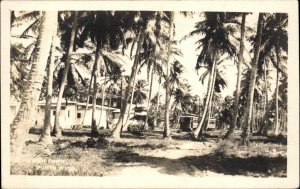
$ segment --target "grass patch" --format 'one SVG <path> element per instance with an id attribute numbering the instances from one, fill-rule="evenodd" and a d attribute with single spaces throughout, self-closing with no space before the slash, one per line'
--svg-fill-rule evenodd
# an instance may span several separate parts
<path id="1" fill-rule="evenodd" d="M 191 176 L 209 176 L 209 172 L 213 172 L 218 174 L 235 175 L 258 177 L 270 177 L 268 176 L 282 177 L 286 177 L 287 149 L 285 143 L 286 137 L 282 136 L 272 137 L 251 136 L 251 142 L 249 146 L 239 146 L 240 141 L 238 133 L 232 140 L 218 140 L 217 136 L 221 136 L 219 131 L 213 131 L 206 136 L 206 142 L 192 141 L 188 132 L 172 132 L 172 140 L 163 140 L 161 131 L 156 131 L 152 132 L 146 131 L 143 137 L 137 136 L 128 132 L 123 132 L 121 140 L 115 141 L 109 141 L 104 138 L 109 135 L 109 131 L 101 130 L 98 137 L 91 138 L 87 130 L 80 131 L 70 130 L 66 130 L 60 139 L 53 137 L 53 143 L 52 153 L 45 153 L 44 146 L 38 142 L 39 134 L 29 134 L 24 151 L 22 155 L 21 162 L 11 166 L 11 174 L 18 175 L 37 175 L 60 176 L 105 176 L 114 175 L 122 169 L 126 167 L 141 166 L 141 165 L 152 168 L 158 168 L 159 173 L 174 175 L 187 174 Z"/>

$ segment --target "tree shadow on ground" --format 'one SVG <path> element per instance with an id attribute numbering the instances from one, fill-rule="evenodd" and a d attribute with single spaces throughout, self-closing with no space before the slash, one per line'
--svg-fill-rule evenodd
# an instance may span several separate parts
<path id="1" fill-rule="evenodd" d="M 127 150 L 115 152 L 110 156 L 110 160 L 112 160 L 115 162 L 124 163 L 124 167 L 126 167 L 126 163 L 137 163 L 147 165 L 153 168 L 159 168 L 161 173 L 173 175 L 186 174 L 193 176 L 200 172 L 204 174 L 208 171 L 228 175 L 238 175 L 260 177 L 266 177 L 270 176 L 281 177 L 286 177 L 287 169 L 287 159 L 284 157 L 266 157 L 262 156 L 245 158 L 235 157 L 224 157 L 213 154 L 211 154 L 200 156 L 187 156 L 182 158 L 176 159 L 172 159 L 161 157 L 141 156 L 137 153 Z"/>
<path id="2" fill-rule="evenodd" d="M 250 139 L 251 142 L 258 142 L 267 143 L 280 144 L 287 145 L 287 137 L 282 135 L 274 136 L 270 135 L 272 136 L 263 136 L 253 135 Z"/>

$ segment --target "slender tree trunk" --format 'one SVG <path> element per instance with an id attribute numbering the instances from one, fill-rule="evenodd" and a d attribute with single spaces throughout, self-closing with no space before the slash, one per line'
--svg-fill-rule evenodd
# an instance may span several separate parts
<path id="1" fill-rule="evenodd" d="M 147 113 L 144 127 L 147 131 L 148 129 L 148 124 L 149 114 L 149 110 L 152 94 L 152 88 L 153 82 L 154 68 L 153 69 L 154 65 L 153 63 L 152 67 L 153 66 L 151 71 L 150 82 L 150 87 L 148 95 L 147 110 L 146 108 Z"/>
<path id="2" fill-rule="evenodd" d="M 238 68 L 237 78 L 236 89 L 233 114 L 232 121 L 232 122 L 229 129 L 224 138 L 232 138 L 233 134 L 237 124 L 238 110 L 239 103 L 240 91 L 241 81 L 242 65 L 244 61 L 243 59 L 244 45 L 245 27 L 245 23 L 246 15 L 244 12 L 242 15 L 241 33 L 240 44 L 240 48 L 238 56 L 238 59 L 239 63 L 237 64 Z"/>
<path id="3" fill-rule="evenodd" d="M 252 119 L 252 110 L 254 95 L 255 86 L 256 82 L 257 67 L 260 51 L 260 47 L 261 43 L 262 33 L 264 19 L 264 15 L 263 13 L 259 13 L 258 24 L 257 30 L 256 41 L 254 45 L 254 56 L 252 62 L 252 67 L 250 79 L 249 89 L 247 99 L 247 103 L 245 113 L 245 125 L 241 136 L 242 140 L 241 143 L 247 145 L 249 142 L 249 135 L 250 130 L 249 130 Z"/>
<path id="4" fill-rule="evenodd" d="M 35 52 L 33 55 L 31 70 L 29 74 L 24 93 L 19 110 L 12 123 L 10 126 L 10 130 L 11 160 L 12 163 L 17 162 L 20 160 L 22 152 L 29 129 L 31 125 L 33 125 L 34 120 L 33 117 L 36 116 L 36 109 L 44 76 L 51 45 L 53 34 L 53 32 L 47 32 L 46 30 L 57 28 L 57 11 L 49 12 L 51 11 L 42 12 L 41 23 L 39 29 L 39 34 L 36 43 Z"/>
<path id="5" fill-rule="evenodd" d="M 259 134 L 257 135 L 262 135 L 266 136 L 267 135 L 267 131 L 268 123 L 267 124 L 268 117 L 267 119 L 268 111 L 268 96 L 267 92 L 268 94 L 267 85 L 267 69 L 266 71 L 267 67 L 265 61 L 263 66 L 264 72 L 264 102 L 263 113 L 263 117 L 261 118 L 261 122 L 259 130 L 257 133 Z"/>
<path id="6" fill-rule="evenodd" d="M 157 122 L 159 114 L 158 111 L 159 113 L 160 98 L 160 94 L 161 80 L 159 80 L 159 84 L 158 88 L 157 97 L 156 109 L 155 113 L 156 112 L 154 117 L 153 126 L 153 131 L 154 129 L 157 125 L 158 124 Z"/>
<path id="7" fill-rule="evenodd" d="M 87 99 L 84 113 L 81 125 L 82 127 L 84 124 L 85 119 L 88 108 L 91 91 L 91 87 L 93 82 L 93 72 L 91 75 L 89 86 Z M 94 67 L 93 70 L 95 69 Z"/>
<path id="8" fill-rule="evenodd" d="M 165 107 L 165 124 L 163 134 L 163 138 L 171 138 L 171 132 L 169 122 L 169 116 L 170 112 L 169 108 L 171 92 L 170 89 L 170 73 L 171 55 L 172 52 L 171 52 L 173 36 L 173 32 L 174 16 L 174 12 L 171 12 L 170 20 L 169 39 L 168 52 L 168 56 L 166 70 L 166 88 Z"/>
<path id="9" fill-rule="evenodd" d="M 93 85 L 93 89 L 92 106 L 92 115 L 91 132 L 91 136 L 96 136 L 98 135 L 96 119 L 96 104 L 97 94 L 98 86 L 97 82 L 98 70 L 99 70 L 98 66 L 100 66 L 99 63 L 99 59 L 103 57 L 100 57 L 100 45 L 98 41 L 95 57 L 95 66 L 93 72 L 94 81 Z"/>
<path id="10" fill-rule="evenodd" d="M 121 110 L 119 119 L 112 133 L 111 137 L 116 139 L 120 138 L 120 135 L 123 124 L 123 122 L 127 106 L 130 97 L 131 91 L 132 90 L 133 90 L 134 79 L 136 76 L 139 63 L 139 55 L 141 48 L 141 46 L 144 41 L 145 32 L 144 30 L 140 30 L 138 37 L 138 42 L 134 62 L 128 84 L 126 87 L 125 94 L 125 99 L 123 100 Z"/>
<path id="11" fill-rule="evenodd" d="M 250 133 L 253 133 L 254 131 L 256 119 L 256 110 L 255 106 L 256 108 L 256 104 L 254 101 L 252 111 L 252 120 L 250 129 Z"/>
<path id="12" fill-rule="evenodd" d="M 212 81 L 214 81 L 214 77 L 216 70 L 216 60 L 213 60 L 213 63 L 212 70 L 210 74 L 210 82 L 208 83 L 209 89 L 207 93 L 207 97 L 206 97 L 204 110 L 201 118 L 200 123 L 199 121 L 196 129 L 193 134 L 194 134 L 194 137 L 197 138 L 202 128 L 204 121 L 206 117 L 209 104 L 211 94 L 212 94 L 214 82 Z"/>
<path id="13" fill-rule="evenodd" d="M 127 127 L 128 121 L 130 117 L 132 107 L 134 95 L 135 85 L 136 87 L 136 83 L 137 79 L 136 81 L 136 76 L 135 76 L 133 80 L 133 88 L 130 95 L 130 102 L 127 115 L 124 125 L 126 127 Z M 136 72 L 137 72 L 138 69 L 136 69 Z M 138 74 L 136 73 L 135 73 L 135 75 Z M 124 116 L 125 118 L 125 115 Z"/>
<path id="14" fill-rule="evenodd" d="M 109 105 L 108 105 L 110 116 L 111 114 L 111 110 L 110 109 L 112 101 L 112 95 L 110 95 L 109 101 Z M 107 129 L 111 130 L 111 125 L 109 125 L 112 123 L 110 123 L 108 124 L 107 125 Z M 108 116 L 107 115 L 107 117 L 108 117 Z"/>
<path id="15" fill-rule="evenodd" d="M 96 106 L 97 90 L 97 78 L 95 74 L 94 77 L 93 91 L 92 104 L 92 117 L 91 130 L 91 134 L 92 136 L 96 136 L 98 132 L 97 131 L 96 116 Z"/>
<path id="16" fill-rule="evenodd" d="M 52 98 L 53 86 L 52 88 L 53 80 L 53 75 L 55 60 L 55 50 L 56 46 L 55 45 L 55 41 L 57 33 L 57 28 L 55 28 L 53 34 L 51 50 L 51 54 L 50 59 L 48 66 L 47 73 L 47 88 L 46 101 L 45 108 L 44 125 L 42 134 L 39 140 L 40 141 L 47 145 L 52 145 L 53 143 L 51 137 L 51 110 Z"/>
<path id="17" fill-rule="evenodd" d="M 278 102 L 279 88 L 278 90 L 279 86 L 279 73 L 280 57 L 280 51 L 279 46 L 278 42 L 279 44 L 279 38 L 276 45 L 276 50 L 277 64 L 276 81 L 275 99 L 276 110 L 275 111 L 275 121 L 274 119 L 275 127 L 275 131 L 274 133 L 276 137 L 279 133 L 279 107 Z"/>
<path id="18" fill-rule="evenodd" d="M 106 79 L 106 71 L 104 71 L 104 82 L 102 88 L 102 97 L 101 108 L 99 122 L 98 127 L 102 126 L 101 125 L 102 116 L 104 109 L 104 96 L 106 95 L 104 95 L 106 88 L 106 83 L 105 85 Z M 105 68 L 105 65 L 104 66 Z"/>
<path id="19" fill-rule="evenodd" d="M 206 126 L 205 124 L 204 127 L 202 127 L 199 134 L 197 135 L 200 136 L 201 136 L 204 130 L 205 132 L 207 128 L 208 127 L 211 114 L 211 110 L 212 104 L 211 106 L 213 99 L 212 101 L 214 94 L 215 81 L 216 79 L 217 67 L 215 67 L 215 69 L 212 80 L 212 85 L 211 92 L 209 97 L 208 106 L 208 111 L 206 115 L 204 116 L 204 120 L 207 120 Z"/>
<path id="20" fill-rule="evenodd" d="M 75 34 L 77 26 L 77 19 L 78 13 L 76 10 L 75 13 L 74 20 L 72 24 L 72 28 L 70 42 L 68 49 L 67 59 L 65 65 L 64 72 L 63 70 L 62 82 L 60 86 L 57 103 L 56 108 L 55 122 L 53 130 L 53 135 L 57 137 L 61 137 L 62 134 L 61 131 L 60 119 L 61 115 L 61 107 L 62 99 L 66 83 L 67 79 L 68 71 L 69 71 L 71 58 L 71 54 L 73 51 L 74 42 L 75 38 Z"/>

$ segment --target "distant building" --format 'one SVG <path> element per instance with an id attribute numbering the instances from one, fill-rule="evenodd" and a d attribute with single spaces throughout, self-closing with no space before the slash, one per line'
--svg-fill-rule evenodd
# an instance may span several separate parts
<path id="1" fill-rule="evenodd" d="M 60 124 L 63 129 L 71 129 L 82 124 L 82 126 L 87 127 L 91 127 L 92 117 L 92 104 L 88 104 L 88 108 L 83 122 L 84 113 L 86 107 L 86 103 L 82 103 L 73 101 L 68 101 L 67 104 L 64 100 L 61 105 L 61 111 Z M 111 99 L 105 99 L 101 118 L 101 122 L 99 126 L 101 107 L 101 105 L 96 105 L 96 122 L 99 127 L 107 128 L 108 124 L 112 125 L 117 123 L 120 115 L 120 109 L 121 103 L 119 99 L 115 98 Z M 34 125 L 32 126 L 42 127 L 44 123 L 45 109 L 45 101 L 39 101 L 38 103 L 36 116 L 34 116 Z M 15 101 L 10 101 L 10 123 L 12 122 L 18 111 L 21 102 Z M 55 118 L 56 112 L 56 107 L 57 101 L 53 98 L 51 106 L 51 118 L 50 118 L 52 128 L 54 125 Z M 101 104 L 101 100 L 97 99 L 97 104 Z M 130 117 L 133 117 L 134 113 L 132 109 Z M 128 113 L 127 115 L 128 109 L 125 115 L 125 120 L 127 117 Z"/>
<path id="2" fill-rule="evenodd" d="M 81 125 L 83 120 L 83 126 L 90 127 L 92 120 L 92 104 L 89 104 L 85 117 L 84 122 L 83 119 L 86 106 L 86 103 L 81 103 L 73 101 L 66 102 L 62 102 L 61 107 L 61 112 L 60 123 L 63 129 L 70 129 L 74 126 Z M 101 122 L 99 126 L 105 128 L 106 128 L 108 123 L 113 124 L 117 122 L 119 115 L 119 109 L 112 107 L 103 106 L 103 110 L 101 118 Z M 45 101 L 39 101 L 37 108 L 37 114 L 34 118 L 34 126 L 43 126 L 44 122 L 45 110 Z M 18 111 L 20 103 L 15 101 L 10 103 L 10 118 L 11 122 L 12 122 Z M 56 101 L 53 101 L 51 105 L 51 125 L 53 128 L 56 112 Z M 98 126 L 100 119 L 101 106 L 96 104 L 96 120 Z M 116 104 L 112 103 L 113 105 L 117 106 Z"/>
<path id="3" fill-rule="evenodd" d="M 182 116 L 181 115 L 180 124 L 180 129 L 182 129 L 184 131 L 191 131 L 197 128 L 198 124 L 200 121 L 200 119 L 198 115 L 192 114 L 186 114 Z M 216 119 L 211 117 L 209 120 L 209 123 L 206 122 L 207 126 L 206 129 L 209 130 L 214 130 L 216 127 Z"/>

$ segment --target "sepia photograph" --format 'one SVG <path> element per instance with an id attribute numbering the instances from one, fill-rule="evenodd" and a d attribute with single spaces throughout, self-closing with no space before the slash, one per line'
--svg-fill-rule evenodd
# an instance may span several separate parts
<path id="1" fill-rule="evenodd" d="M 216 1 L 130 1 L 61 1 L 31 1 L 1 1 L 1 156 L 3 188 L 191 188 L 299 188 L 299 33 L 297 1 L 274 1 L 262 2 Z M 244 6 L 235 9 L 231 6 L 240 4 Z"/>

